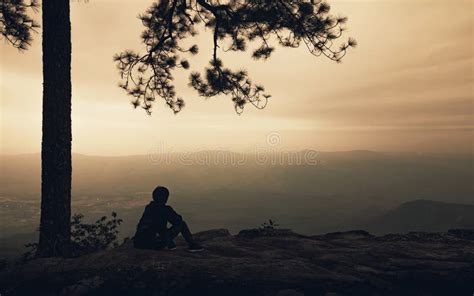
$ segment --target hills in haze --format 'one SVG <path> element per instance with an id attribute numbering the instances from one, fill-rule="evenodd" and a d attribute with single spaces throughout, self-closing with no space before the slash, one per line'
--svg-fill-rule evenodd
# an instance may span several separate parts
<path id="1" fill-rule="evenodd" d="M 187 219 L 194 232 L 216 228 L 227 228 L 233 232 L 258 226 L 269 219 L 273 219 L 284 228 L 290 228 L 300 233 L 313 234 L 362 228 L 376 233 L 399 232 L 418 230 L 441 231 L 471 225 L 474 190 L 472 184 L 474 175 L 472 155 L 397 153 L 388 153 L 364 151 L 328 152 L 301 151 L 292 153 L 243 154 L 223 151 L 202 151 L 197 153 L 187 154 L 182 153 L 111 157 L 73 155 L 73 213 L 82 212 L 90 221 L 116 210 L 124 220 L 121 230 L 123 236 L 131 236 L 144 207 L 150 200 L 150 193 L 157 184 L 168 186 L 171 192 L 170 204 Z M 0 244 L 5 247 L 5 239 L 16 236 L 18 245 L 36 231 L 39 220 L 40 182 L 40 154 L 25 155 L 0 155 Z"/>
<path id="2" fill-rule="evenodd" d="M 474 205 L 459 204 L 425 200 L 417 200 L 404 203 L 394 209 L 390 210 L 368 223 L 366 228 L 375 233 L 403 233 L 411 231 L 443 232 L 449 229 L 474 229 Z"/>

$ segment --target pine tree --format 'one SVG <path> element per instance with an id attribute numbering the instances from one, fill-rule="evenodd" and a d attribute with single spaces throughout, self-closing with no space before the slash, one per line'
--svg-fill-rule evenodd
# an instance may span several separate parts
<path id="1" fill-rule="evenodd" d="M 229 44 L 225 51 L 246 51 L 248 42 L 259 42 L 260 46 L 252 52 L 252 57 L 258 60 L 267 60 L 275 50 L 274 42 L 284 47 L 296 48 L 304 44 L 313 56 L 324 56 L 339 63 L 349 48 L 356 46 L 356 41 L 350 38 L 336 47 L 336 40 L 342 36 L 347 18 L 330 15 L 330 6 L 325 2 L 313 0 L 158 0 L 140 17 L 145 29 L 141 36 L 145 49 L 144 54 L 126 50 L 114 57 L 122 78 L 120 85 L 132 98 L 134 108 L 141 107 L 150 115 L 153 102 L 160 97 L 176 114 L 184 107 L 184 100 L 178 96 L 172 83 L 172 72 L 178 68 L 187 69 L 191 67 L 189 61 L 181 55 L 198 53 L 198 45 L 184 48 L 180 42 L 196 35 L 200 24 L 213 30 L 213 50 L 211 60 L 203 75 L 198 72 L 191 72 L 188 84 L 204 97 L 211 97 L 222 94 L 230 96 L 239 115 L 248 103 L 260 109 L 267 105 L 270 96 L 261 85 L 253 83 L 245 70 L 234 71 L 225 67 L 218 55 L 218 48 L 222 48 L 225 41 Z M 43 19 L 43 120 L 41 214 L 40 237 L 37 255 L 43 257 L 68 255 L 70 243 L 71 189 L 71 32 L 69 0 L 44 0 L 42 5 Z M 28 10 L 38 10 L 38 0 L 1 0 L 0 5 L 0 35 L 21 51 L 27 49 L 31 41 L 31 32 L 40 26 L 28 16 Z"/>
<path id="2" fill-rule="evenodd" d="M 42 140 L 42 171 L 40 235 L 37 256 L 43 257 L 68 255 L 70 243 L 71 197 L 71 181 L 72 177 L 71 148 L 72 135 L 71 126 L 71 28 L 70 21 L 69 0 L 61 0 L 49 1 L 45 0 L 42 5 L 43 19 L 43 40 L 42 44 L 43 54 L 43 117 Z"/>
<path id="3" fill-rule="evenodd" d="M 336 46 L 335 41 L 342 36 L 347 18 L 330 15 L 330 7 L 326 2 L 311 0 L 231 0 L 227 1 L 211 0 L 162 0 L 153 4 L 140 18 L 145 28 L 141 36 L 145 49 L 144 54 L 126 50 L 114 57 L 122 79 L 120 85 L 132 98 L 131 103 L 135 108 L 141 107 L 150 115 L 153 102 L 160 97 L 176 113 L 180 111 L 184 105 L 183 99 L 177 96 L 173 83 L 173 70 L 179 68 L 188 69 L 191 63 L 182 55 L 198 53 L 197 44 L 186 48 L 181 45 L 182 41 L 196 35 L 200 23 L 213 30 L 213 50 L 211 60 L 203 75 L 197 72 L 191 72 L 189 83 L 202 97 L 210 97 L 222 94 L 231 96 L 237 114 L 243 112 L 245 105 L 250 104 L 260 109 L 266 106 L 270 97 L 263 86 L 253 83 L 245 70 L 234 71 L 223 66 L 223 62 L 218 56 L 218 48 L 228 51 L 246 51 L 248 43 L 254 41 L 260 44 L 252 53 L 252 57 L 258 60 L 267 60 L 275 50 L 274 42 L 284 47 L 296 48 L 304 44 L 313 56 L 324 56 L 338 63 L 346 55 L 348 48 L 356 46 L 356 41 L 350 38 Z M 221 43 L 229 44 L 226 48 Z"/>
<path id="4" fill-rule="evenodd" d="M 43 106 L 42 151 L 41 157 L 42 165 L 40 235 L 37 256 L 44 257 L 68 255 L 70 242 L 71 196 L 71 178 L 72 172 L 71 161 L 71 34 L 69 0 L 44 0 L 42 4 L 42 17 L 43 81 Z M 38 4 L 36 0 L 29 2 L 22 0 L 2 0 L 0 7 L 0 32 L 12 45 L 20 50 L 25 50 L 31 44 L 31 32 L 40 26 L 27 15 L 29 9 L 37 10 Z"/>

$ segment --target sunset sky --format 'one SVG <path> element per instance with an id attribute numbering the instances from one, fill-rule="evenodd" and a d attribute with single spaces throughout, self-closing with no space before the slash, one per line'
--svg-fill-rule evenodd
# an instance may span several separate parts
<path id="1" fill-rule="evenodd" d="M 340 65 L 323 58 L 311 56 L 304 46 L 298 49 L 286 49 L 279 47 L 267 62 L 255 61 L 250 58 L 251 53 L 219 53 L 225 64 L 232 68 L 247 68 L 254 81 L 263 84 L 273 96 L 266 109 L 257 110 L 248 105 L 242 116 L 236 115 L 230 97 L 218 97 L 205 100 L 187 85 L 189 72 L 179 70 L 175 75 L 178 93 L 185 99 L 187 106 L 176 116 L 161 100 L 156 103 L 151 118 L 141 109 L 133 109 L 125 92 L 117 87 L 119 76 L 112 59 L 113 55 L 126 49 L 143 50 L 139 37 L 143 28 L 136 15 L 145 11 L 152 1 L 91 0 L 87 3 L 77 0 L 71 2 L 73 57 L 72 71 L 73 93 L 73 152 L 94 155 L 120 155 L 145 154 L 164 146 L 169 151 L 191 151 L 205 149 L 218 149 L 242 151 L 264 146 L 268 135 L 277 133 L 282 138 L 279 148 L 288 150 L 313 149 L 324 151 L 365 149 L 380 151 L 471 152 L 473 131 L 474 35 L 473 1 L 344 0 L 330 1 L 333 14 L 349 16 L 346 36 L 357 39 L 359 46 L 350 51 Z M 39 153 L 41 145 L 41 103 L 42 97 L 41 34 L 34 34 L 33 46 L 22 54 L 2 40 L 0 44 L 0 154 Z M 190 59 L 192 70 L 202 70 L 211 57 L 212 38 L 203 28 L 196 41 L 200 48 L 200 54 Z"/>

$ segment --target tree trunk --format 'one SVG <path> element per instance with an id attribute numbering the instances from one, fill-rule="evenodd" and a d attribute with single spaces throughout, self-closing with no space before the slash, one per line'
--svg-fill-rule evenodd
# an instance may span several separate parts
<path id="1" fill-rule="evenodd" d="M 43 32 L 42 48 L 43 52 L 43 116 L 42 139 L 42 174 L 40 235 L 37 256 L 42 257 L 67 256 L 70 244 L 71 189 L 71 177 L 72 173 L 71 158 L 71 33 L 69 0 L 44 0 L 42 4 Z"/>

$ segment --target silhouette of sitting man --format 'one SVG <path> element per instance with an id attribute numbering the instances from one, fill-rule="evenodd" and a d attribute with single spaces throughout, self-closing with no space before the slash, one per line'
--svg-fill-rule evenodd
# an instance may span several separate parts
<path id="1" fill-rule="evenodd" d="M 195 242 L 189 229 L 186 223 L 179 214 L 177 214 L 171 206 L 166 205 L 169 195 L 168 189 L 159 185 L 153 192 L 153 200 L 147 205 L 141 218 L 137 226 L 137 230 L 134 239 L 134 248 L 145 249 L 150 249 L 157 250 L 165 248 L 172 250 L 176 249 L 176 245 L 173 240 L 181 233 L 188 245 L 190 252 L 199 252 L 204 250 L 199 244 Z M 172 225 L 168 229 L 168 223 Z"/>

